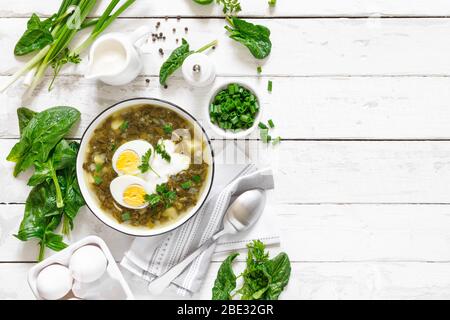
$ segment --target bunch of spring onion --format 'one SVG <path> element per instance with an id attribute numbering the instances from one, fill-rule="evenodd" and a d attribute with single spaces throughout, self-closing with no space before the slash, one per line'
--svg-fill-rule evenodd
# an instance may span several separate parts
<path id="1" fill-rule="evenodd" d="M 16 45 L 14 52 L 16 56 L 26 55 L 33 53 L 35 54 L 19 71 L 14 74 L 4 86 L 0 87 L 0 92 L 4 91 L 21 77 L 25 75 L 24 83 L 29 86 L 29 93 L 33 92 L 42 80 L 48 67 L 52 67 L 54 76 L 49 87 L 51 89 L 56 78 L 63 66 L 68 63 L 72 63 L 76 64 L 81 61 L 80 54 L 91 45 L 104 30 L 119 16 L 137 0 L 125 0 L 121 6 L 115 10 L 121 0 L 111 0 L 108 6 L 102 15 L 96 19 L 87 19 L 97 2 L 97 0 L 63 0 L 57 13 L 47 19 L 41 20 L 35 13 L 30 19 L 27 25 L 27 29 L 19 41 Z M 88 38 L 79 46 L 71 50 L 69 47 L 74 37 L 79 31 L 91 27 L 93 28 Z"/>

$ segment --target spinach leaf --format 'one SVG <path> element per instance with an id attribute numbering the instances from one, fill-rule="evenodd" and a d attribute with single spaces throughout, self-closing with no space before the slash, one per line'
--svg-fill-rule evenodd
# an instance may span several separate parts
<path id="1" fill-rule="evenodd" d="M 183 37 L 181 46 L 175 49 L 169 57 L 163 64 L 161 67 L 159 77 L 161 85 L 166 85 L 167 79 L 177 70 L 182 66 L 186 58 L 194 53 L 198 53 L 203 52 L 210 48 L 215 46 L 218 42 L 216 40 L 202 47 L 196 51 L 191 51 L 189 44 Z"/>
<path id="2" fill-rule="evenodd" d="M 27 24 L 27 29 L 18 42 L 15 47 L 14 52 L 15 56 L 21 56 L 42 49 L 46 46 L 51 44 L 54 40 L 50 30 L 53 24 L 53 17 L 43 21 L 35 14 L 33 14 Z"/>
<path id="3" fill-rule="evenodd" d="M 56 208 L 56 194 L 54 186 L 55 185 L 45 182 L 33 188 L 26 201 L 25 212 L 18 233 L 16 237 L 22 241 L 26 241 L 30 239 L 35 238 L 40 240 L 40 245 L 39 260 L 43 260 L 45 247 L 48 247 L 57 251 L 64 249 L 66 246 L 62 240 L 62 237 L 57 235 L 53 232 L 60 223 L 61 219 L 60 209 Z"/>
<path id="4" fill-rule="evenodd" d="M 14 171 L 14 176 L 16 176 L 30 167 L 36 162 L 43 163 L 47 161 L 50 153 L 53 149 L 68 132 L 72 127 L 80 118 L 80 112 L 73 108 L 69 107 L 53 107 L 37 114 L 30 120 L 28 124 L 23 130 L 20 141 L 15 145 L 8 155 L 7 160 L 16 163 Z"/>
<path id="5" fill-rule="evenodd" d="M 272 44 L 270 38 L 270 31 L 267 27 L 260 25 L 256 25 L 239 18 L 235 17 L 227 17 L 227 21 L 229 22 L 230 26 L 226 26 L 225 29 L 230 33 L 229 36 L 232 39 L 241 43 L 247 47 L 255 58 L 259 59 L 263 59 L 270 55 L 272 47 Z"/>
<path id="6" fill-rule="evenodd" d="M 271 276 L 271 280 L 266 292 L 265 291 L 264 298 L 266 300 L 278 300 L 279 296 L 286 286 L 288 284 L 291 272 L 291 266 L 289 258 L 286 253 L 281 253 L 271 260 L 269 260 L 266 264 L 268 274 Z"/>
<path id="7" fill-rule="evenodd" d="M 215 0 L 192 0 L 195 2 L 202 5 L 206 5 L 210 4 Z"/>
<path id="8" fill-rule="evenodd" d="M 69 144 L 66 140 L 61 140 L 55 148 L 47 161 L 43 163 L 35 162 L 35 172 L 28 181 L 28 185 L 35 186 L 43 182 L 52 180 L 55 185 L 57 198 L 56 199 L 58 208 L 62 208 L 64 205 L 64 201 L 59 181 L 57 175 L 57 170 L 61 170 L 67 168 L 74 168 L 78 149 L 78 143 L 73 143 Z"/>
<path id="9" fill-rule="evenodd" d="M 22 135 L 24 129 L 28 124 L 31 120 L 37 113 L 27 108 L 23 107 L 22 108 L 18 108 L 17 113 L 19 124 L 20 135 Z"/>
<path id="10" fill-rule="evenodd" d="M 228 257 L 222 264 L 218 271 L 217 278 L 216 278 L 214 286 L 212 290 L 212 300 L 232 300 L 231 293 L 236 287 L 236 276 L 233 271 L 232 264 L 235 259 L 239 254 L 235 253 Z"/>
<path id="11" fill-rule="evenodd" d="M 62 236 L 54 232 L 64 218 L 63 229 L 63 234 L 68 234 L 73 227 L 73 222 L 79 210 L 85 203 L 80 191 L 77 179 L 75 163 L 76 155 L 80 145 L 77 142 L 67 143 L 64 139 L 55 149 L 52 155 L 52 162 L 51 169 L 53 173 L 44 170 L 37 176 L 33 180 L 36 185 L 30 193 L 26 202 L 25 211 L 23 219 L 18 233 L 16 237 L 23 241 L 35 238 L 40 239 L 40 248 L 39 259 L 43 258 L 45 247 L 58 251 L 66 247 Z M 63 199 L 64 207 L 58 207 L 58 199 L 59 196 Z M 53 180 L 52 175 L 56 175 L 56 179 L 57 183 Z M 60 191 L 58 196 L 57 187 Z"/>
<path id="12" fill-rule="evenodd" d="M 84 197 L 82 197 L 77 178 L 75 162 L 76 162 L 76 155 L 79 148 L 79 144 L 73 141 L 70 145 L 71 149 L 74 151 L 75 157 L 71 166 L 67 166 L 62 170 L 58 171 L 58 177 L 59 183 L 61 187 L 62 192 L 64 201 L 64 213 L 63 234 L 68 235 L 73 228 L 75 219 L 81 207 L 85 205 Z"/>
<path id="13" fill-rule="evenodd" d="M 176 70 L 180 68 L 185 60 L 188 56 L 194 53 L 194 51 L 191 51 L 189 44 L 183 37 L 181 46 L 175 49 L 169 57 L 164 63 L 161 68 L 159 77 L 161 85 L 165 85 L 169 76 L 173 74 Z"/>

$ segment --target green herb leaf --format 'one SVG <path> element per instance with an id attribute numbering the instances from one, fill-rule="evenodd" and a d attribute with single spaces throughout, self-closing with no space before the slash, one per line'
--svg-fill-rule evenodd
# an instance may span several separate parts
<path id="1" fill-rule="evenodd" d="M 129 127 L 129 121 L 125 120 L 124 123 L 123 121 L 119 128 L 122 133 L 126 132 L 126 131 Z"/>
<path id="2" fill-rule="evenodd" d="M 67 246 L 62 241 L 62 237 L 55 235 L 53 232 L 61 222 L 61 210 L 56 207 L 56 194 L 54 185 L 46 182 L 43 183 L 33 188 L 26 201 L 24 216 L 20 225 L 18 233 L 16 237 L 22 241 L 27 241 L 33 238 L 40 239 L 40 246 L 39 261 L 43 260 L 45 247 L 58 251 L 63 249 Z"/>
<path id="3" fill-rule="evenodd" d="M 219 268 L 212 292 L 212 300 L 232 300 L 231 293 L 236 287 L 236 276 L 233 271 L 232 264 L 235 259 L 239 254 L 235 253 L 226 258 L 226 259 L 221 265 L 221 267 Z"/>
<path id="4" fill-rule="evenodd" d="M 260 25 L 256 25 L 236 17 L 226 18 L 230 25 L 225 27 L 228 32 L 229 30 L 229 37 L 234 40 L 238 41 L 247 47 L 255 58 L 259 59 L 263 59 L 270 55 L 272 47 L 272 44 L 270 38 L 270 31 L 267 27 Z"/>
<path id="5" fill-rule="evenodd" d="M 76 143 L 69 144 L 66 140 L 62 140 L 55 148 L 47 161 L 43 163 L 39 162 L 35 162 L 35 173 L 30 178 L 27 185 L 35 186 L 45 181 L 51 181 L 52 179 L 55 185 L 57 198 L 57 207 L 60 208 L 64 207 L 63 196 L 57 175 L 57 170 L 61 170 L 70 167 L 75 167 L 76 158 L 78 149 L 78 144 Z"/>
<path id="6" fill-rule="evenodd" d="M 271 260 L 266 263 L 267 272 L 270 276 L 270 283 L 268 286 L 267 291 L 265 291 L 264 298 L 266 300 L 277 300 L 284 289 L 288 284 L 291 272 L 291 266 L 289 258 L 286 253 L 281 253 Z"/>
<path id="7" fill-rule="evenodd" d="M 27 29 L 18 42 L 15 47 L 14 52 L 15 56 L 22 56 L 35 51 L 40 50 L 49 45 L 54 41 L 53 37 L 50 30 L 52 23 L 51 19 L 41 21 L 39 17 L 34 13 L 29 20 L 27 24 Z"/>
<path id="8" fill-rule="evenodd" d="M 53 87 L 53 85 L 63 66 L 69 63 L 75 64 L 79 64 L 81 61 L 80 55 L 76 54 L 71 54 L 68 48 L 66 48 L 60 52 L 53 60 L 51 64 L 51 66 L 53 70 L 53 77 L 49 85 L 48 91 L 49 90 L 50 92 Z"/>
<path id="9" fill-rule="evenodd" d="M 17 109 L 17 114 L 19 122 L 19 127 L 20 135 L 22 136 L 23 131 L 28 124 L 31 120 L 37 113 L 27 108 L 22 107 Z"/>
<path id="10" fill-rule="evenodd" d="M 147 195 L 146 194 L 145 199 L 150 205 L 150 206 L 154 207 L 161 204 L 166 208 L 170 208 L 173 204 L 177 197 L 177 195 L 175 191 L 170 190 L 168 185 L 166 184 L 161 184 L 156 186 L 156 192 L 155 194 Z"/>
<path id="11" fill-rule="evenodd" d="M 288 257 L 286 253 L 281 253 L 270 261 L 268 252 L 266 252 L 264 244 L 258 240 L 254 240 L 248 247 L 248 251 L 246 263 L 246 268 L 242 274 L 243 280 L 243 286 L 234 294 L 240 294 L 242 300 L 277 300 L 289 281 L 291 270 L 291 265 Z M 224 262 L 220 268 L 213 289 L 213 300 L 228 300 L 232 299 L 231 293 L 236 287 L 236 278 L 231 267 L 231 263 L 235 259 L 237 254 L 231 254 Z"/>
<path id="12" fill-rule="evenodd" d="M 165 146 L 163 140 L 160 140 L 157 144 L 155 149 L 156 153 L 160 155 L 163 159 L 170 163 L 171 159 L 171 157 L 167 152 L 165 148 Z"/>
<path id="13" fill-rule="evenodd" d="M 223 13 L 229 15 L 231 15 L 236 14 L 242 10 L 239 0 L 216 0 L 218 4 L 222 4 L 223 6 Z"/>
<path id="14" fill-rule="evenodd" d="M 125 222 L 131 220 L 131 214 L 129 212 L 125 212 L 121 215 L 122 221 L 124 221 Z"/>
<path id="15" fill-rule="evenodd" d="M 153 169 L 150 164 L 150 162 L 152 154 L 152 149 L 150 148 L 142 157 L 141 161 L 141 165 L 138 167 L 141 172 L 141 173 L 145 173 L 149 171 L 149 170 L 153 171 L 159 178 L 159 176 Z"/>
<path id="16" fill-rule="evenodd" d="M 8 155 L 7 160 L 16 163 L 14 171 L 14 176 L 16 176 L 30 167 L 36 162 L 43 163 L 47 161 L 51 151 L 62 139 L 80 118 L 80 112 L 73 108 L 69 107 L 55 107 L 39 113 L 34 116 L 23 130 L 20 141 L 15 145 Z"/>
<path id="17" fill-rule="evenodd" d="M 156 194 L 150 194 L 152 195 L 147 195 L 145 196 L 145 200 L 149 203 L 151 207 L 154 207 L 158 205 L 162 200 L 160 195 Z"/>
<path id="18" fill-rule="evenodd" d="M 191 181 L 187 181 L 181 184 L 181 188 L 185 190 L 189 190 L 192 186 L 192 182 Z"/>
<path id="19" fill-rule="evenodd" d="M 192 54 L 202 52 L 216 45 L 218 41 L 214 41 L 204 46 L 196 51 L 191 51 L 189 44 L 183 37 L 181 46 L 175 49 L 169 57 L 163 64 L 161 67 L 159 76 L 160 84 L 165 86 L 169 77 L 182 66 L 186 58 Z"/>
<path id="20" fill-rule="evenodd" d="M 159 77 L 161 85 L 166 85 L 167 79 L 177 70 L 181 67 L 186 58 L 195 52 L 190 50 L 189 44 L 183 37 L 181 46 L 174 50 L 167 60 L 164 63 L 161 68 Z"/>
<path id="21" fill-rule="evenodd" d="M 192 0 L 195 2 L 202 5 L 206 5 L 210 4 L 215 0 Z"/>
<path id="22" fill-rule="evenodd" d="M 172 134 L 173 130 L 173 128 L 172 124 L 165 124 L 163 127 L 163 131 L 167 134 Z"/>

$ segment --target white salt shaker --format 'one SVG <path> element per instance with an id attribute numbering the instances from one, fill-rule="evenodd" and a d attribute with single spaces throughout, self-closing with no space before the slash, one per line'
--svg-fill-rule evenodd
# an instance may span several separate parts
<path id="1" fill-rule="evenodd" d="M 182 67 L 182 71 L 185 81 L 194 87 L 205 87 L 210 85 L 214 82 L 216 75 L 215 67 L 214 64 L 209 56 L 203 53 L 194 53 L 186 58 L 184 62 Z"/>

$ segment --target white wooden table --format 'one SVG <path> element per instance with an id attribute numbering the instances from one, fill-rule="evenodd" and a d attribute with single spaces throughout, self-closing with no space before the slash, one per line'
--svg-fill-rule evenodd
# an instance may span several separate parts
<path id="1" fill-rule="evenodd" d="M 258 88 L 265 107 L 265 120 L 272 118 L 278 126 L 278 133 L 285 139 L 277 149 L 259 153 L 259 160 L 276 159 L 276 191 L 271 196 L 266 214 L 277 215 L 282 232 L 282 247 L 293 260 L 292 278 L 283 298 L 300 299 L 395 299 L 450 298 L 450 0 L 279 0 L 275 10 L 268 10 L 267 0 L 242 0 L 244 16 L 271 27 L 274 46 L 270 59 L 264 64 L 261 77 L 256 74 L 257 63 L 244 48 L 228 39 L 223 28 L 224 22 L 219 8 L 195 6 L 191 0 L 152 1 L 140 0 L 110 30 L 130 31 L 143 24 L 153 26 L 160 20 L 168 36 L 167 41 L 148 48 L 144 75 L 127 87 L 112 88 L 82 78 L 83 65 L 66 69 L 51 94 L 43 88 L 31 101 L 22 101 L 18 85 L 1 96 L 0 119 L 0 299 L 33 298 L 26 282 L 27 271 L 35 262 L 37 250 L 36 242 L 22 243 L 12 237 L 19 225 L 28 191 L 26 174 L 17 179 L 12 178 L 12 165 L 4 159 L 18 137 L 15 108 L 24 105 L 40 110 L 56 105 L 73 105 L 83 112 L 81 124 L 71 137 L 78 138 L 95 115 L 111 104 L 123 99 L 140 96 L 162 97 L 181 105 L 201 119 L 209 91 L 190 89 L 177 74 L 167 91 L 159 87 L 157 77 L 162 58 L 156 53 L 160 46 L 168 52 L 176 46 L 174 38 L 185 36 L 195 48 L 217 38 L 221 43 L 212 56 L 216 60 L 219 76 L 218 83 L 236 80 L 246 81 Z M 12 49 L 32 12 L 48 15 L 55 11 L 61 1 L 0 0 L 0 81 L 4 81 L 22 64 L 12 55 Z M 105 227 L 84 208 L 77 219 L 72 241 L 95 233 L 105 239 L 119 261 L 132 240 Z M 208 299 L 220 260 L 215 258 L 202 291 L 195 297 Z M 144 288 L 132 277 L 126 276 L 139 299 L 148 297 Z M 269 78 L 274 82 L 273 94 L 268 94 L 266 88 Z M 261 142 L 250 141 L 249 152 L 257 150 Z M 217 140 L 213 143 L 220 148 L 224 141 Z M 172 35 L 172 27 L 177 27 L 177 35 Z M 183 34 L 187 25 L 189 34 Z"/>

